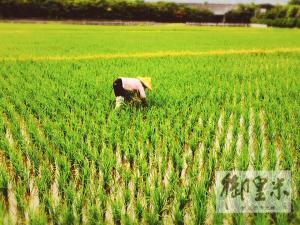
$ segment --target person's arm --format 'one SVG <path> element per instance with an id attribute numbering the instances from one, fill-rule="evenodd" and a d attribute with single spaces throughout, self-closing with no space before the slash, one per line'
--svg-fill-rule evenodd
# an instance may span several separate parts
<path id="1" fill-rule="evenodd" d="M 142 105 L 145 106 L 147 106 L 146 97 L 145 90 L 142 84 L 140 84 L 139 87 L 139 93 Z"/>
<path id="2" fill-rule="evenodd" d="M 138 89 L 140 97 L 142 101 L 145 101 L 146 97 L 145 91 L 143 86 L 141 83 L 138 85 Z"/>

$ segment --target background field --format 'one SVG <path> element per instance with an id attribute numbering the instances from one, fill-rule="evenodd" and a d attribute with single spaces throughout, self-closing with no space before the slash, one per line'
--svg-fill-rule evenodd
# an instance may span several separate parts
<path id="1" fill-rule="evenodd" d="M 299 224 L 300 216 L 299 188 L 300 106 L 300 30 L 276 29 L 224 28 L 192 27 L 181 25 L 108 27 L 52 24 L 42 25 L 0 24 L 0 178 L 0 222 L 23 222 L 59 224 L 78 223 L 105 223 L 194 224 L 253 224 Z M 267 170 L 284 169 L 291 170 L 293 179 L 292 214 L 215 214 L 214 201 L 215 171 L 232 169 L 249 170 Z M 135 76 L 140 75 L 152 76 L 154 91 L 148 93 L 148 107 L 133 105 L 125 107 L 120 111 L 114 111 L 114 99 L 111 82 L 118 76 Z"/>

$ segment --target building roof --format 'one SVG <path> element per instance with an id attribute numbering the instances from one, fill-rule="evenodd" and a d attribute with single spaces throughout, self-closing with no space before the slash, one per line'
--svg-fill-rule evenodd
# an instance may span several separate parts
<path id="1" fill-rule="evenodd" d="M 229 11 L 237 7 L 237 5 L 233 4 L 212 4 L 206 3 L 208 4 L 196 3 L 184 3 L 194 8 L 202 8 L 207 9 L 213 12 L 215 16 L 216 15 L 223 15 Z"/>

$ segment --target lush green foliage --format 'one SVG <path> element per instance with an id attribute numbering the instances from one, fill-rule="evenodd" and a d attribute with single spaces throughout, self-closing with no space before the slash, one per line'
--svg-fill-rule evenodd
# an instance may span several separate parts
<path id="1" fill-rule="evenodd" d="M 288 5 L 284 6 L 278 5 L 277 6 L 271 7 L 264 13 L 262 13 L 258 11 L 255 17 L 251 19 L 254 22 L 264 23 L 270 25 L 268 26 L 287 27 L 300 27 L 300 6 L 294 5 Z"/>
<path id="2" fill-rule="evenodd" d="M 198 22 L 213 22 L 215 19 L 210 11 L 206 9 L 199 9 L 191 8 L 183 4 L 179 4 L 167 2 L 149 3 L 145 3 L 142 1 L 117 1 L 95 0 L 79 1 L 73 0 L 69 1 L 51 0 L 42 1 L 28 0 L 24 1 L 8 0 L 0 1 L 0 17 L 7 18 L 20 18 L 63 19 L 81 19 L 122 20 L 135 20 L 169 22 L 181 22 L 185 21 Z"/>
<path id="3" fill-rule="evenodd" d="M 275 6 L 267 4 L 258 5 L 252 4 L 241 4 L 236 8 L 230 11 L 225 14 L 225 22 L 236 23 L 250 23 L 250 22 L 267 24 L 268 26 L 281 27 L 300 27 L 300 6 L 296 5 L 277 5 Z"/>
<path id="4" fill-rule="evenodd" d="M 289 4 L 294 5 L 300 5 L 300 0 L 290 0 L 289 3 Z"/>
<path id="5" fill-rule="evenodd" d="M 259 5 L 253 4 L 241 4 L 226 13 L 224 17 L 219 15 L 215 15 L 207 9 L 191 7 L 185 4 L 177 4 L 173 2 L 158 2 L 152 3 L 136 0 L 54 0 L 2 0 L 0 3 L 0 18 L 9 19 L 65 19 L 114 20 L 145 21 L 168 22 L 215 22 L 238 23 L 250 23 L 251 21 L 257 23 L 264 23 L 270 26 L 287 27 L 300 27 L 300 8 L 296 1 L 292 1 L 290 5 L 278 5 L 274 6 L 270 4 L 263 4 Z M 266 9 L 266 12 L 262 12 L 261 8 Z"/>
<path id="6" fill-rule="evenodd" d="M 59 224 L 85 223 L 90 224 L 114 223 L 187 224 L 257 223 L 262 224 L 298 224 L 300 206 L 299 200 L 300 96 L 300 50 L 299 30 L 232 28 L 217 28 L 178 26 L 162 26 L 110 27 L 63 25 L 56 24 L 38 25 L 0 24 L 0 30 L 0 183 L 0 223 L 29 221 L 33 224 L 53 223 Z M 215 170 L 246 169 L 264 170 L 287 169 L 292 171 L 293 185 L 292 213 L 288 214 L 216 214 L 214 207 Z M 114 111 L 114 98 L 112 88 L 112 80 L 120 75 L 125 76 L 147 75 L 153 78 L 154 92 L 147 92 L 148 106 L 128 105 L 121 110 Z M 77 56 L 101 54 L 128 53 L 132 57 L 94 60 L 86 60 Z M 207 56 L 175 56 L 177 51 L 207 51 Z M 262 50 L 255 54 L 245 51 L 241 54 L 225 54 L 227 49 L 250 50 L 255 48 Z M 263 49 L 290 48 L 290 53 L 267 53 Z M 75 56 L 57 61 L 53 58 L 36 61 L 38 56 Z M 167 57 L 151 57 L 151 52 L 172 51 Z M 135 58 L 134 52 L 147 53 L 144 58 Z M 212 51 L 220 50 L 221 55 Z"/>

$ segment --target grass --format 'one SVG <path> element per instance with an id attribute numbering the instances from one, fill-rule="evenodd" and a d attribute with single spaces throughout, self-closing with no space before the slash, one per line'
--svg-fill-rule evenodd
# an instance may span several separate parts
<path id="1" fill-rule="evenodd" d="M 2 188 L 0 194 L 0 212 L 2 223 L 27 221 L 36 224 L 51 222 L 55 224 L 101 223 L 132 224 L 142 223 L 157 224 L 207 224 L 218 223 L 299 224 L 299 142 L 300 80 L 299 29 L 214 28 L 178 25 L 113 27 L 52 24 L 0 24 L 0 99 L 0 157 L 0 180 Z M 216 214 L 215 209 L 214 187 L 216 170 L 246 169 L 287 169 L 292 171 L 293 183 L 292 212 L 288 214 Z M 126 106 L 121 111 L 114 111 L 113 80 L 120 75 L 133 76 L 145 75 L 153 78 L 154 91 L 147 93 L 148 107 Z M 116 56 L 125 54 L 131 57 L 90 58 L 77 56 L 98 55 L 109 55 Z M 189 52 L 190 54 L 171 55 L 165 52 Z M 243 54 L 227 54 L 227 50 L 238 52 Z M 149 52 L 159 55 L 152 58 Z M 279 49 L 291 49 L 286 52 Z"/>

